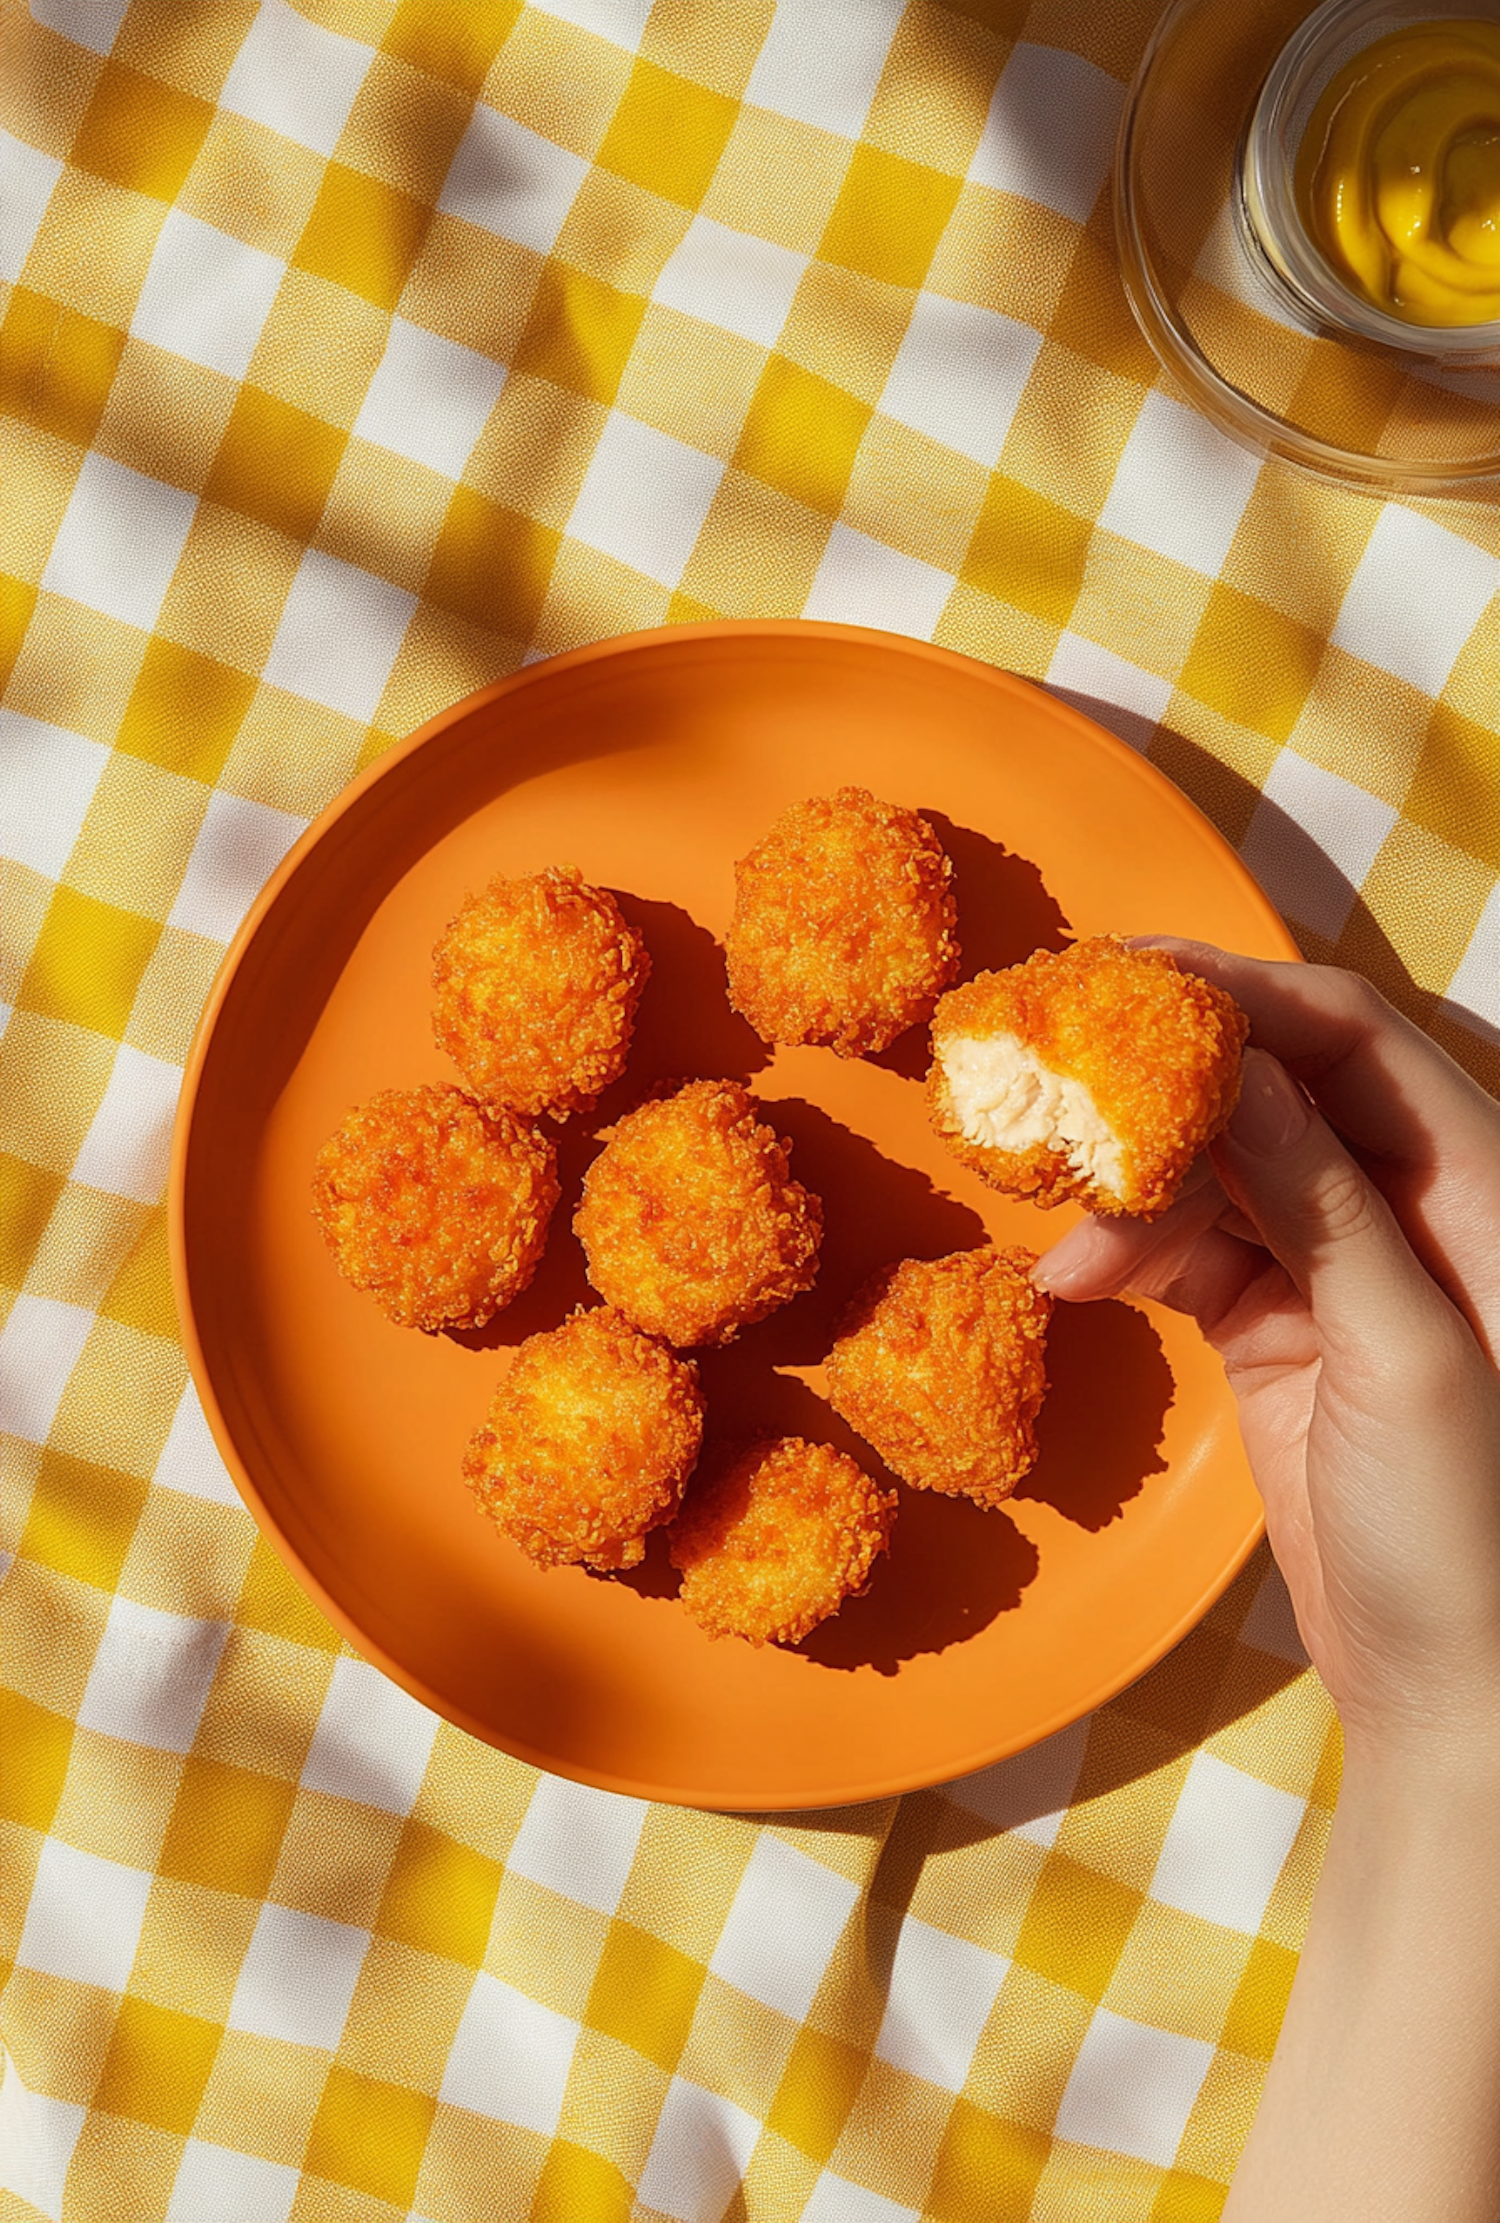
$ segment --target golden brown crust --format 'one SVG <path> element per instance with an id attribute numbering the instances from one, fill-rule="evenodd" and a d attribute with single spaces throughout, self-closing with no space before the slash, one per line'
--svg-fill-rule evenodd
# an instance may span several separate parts
<path id="1" fill-rule="evenodd" d="M 796 1643 L 867 1585 L 877 1558 L 886 1548 L 897 1504 L 896 1493 L 881 1489 L 853 1459 L 829 1446 L 782 1437 L 725 1451 L 691 1490 L 669 1535 L 672 1564 L 682 1571 L 681 1601 L 688 1614 L 713 1637 L 736 1636 L 756 1646 L 769 1642 Z"/>
<path id="2" fill-rule="evenodd" d="M 486 1420 L 467 1446 L 463 1473 L 481 1506 L 530 1559 L 542 1566 L 582 1563 L 601 1570 L 634 1566 L 644 1555 L 646 1534 L 675 1513 L 701 1445 L 704 1407 L 695 1369 L 606 1306 L 576 1313 L 558 1329 L 532 1336 L 519 1346 Z"/>
<path id="3" fill-rule="evenodd" d="M 468 898 L 435 947 L 433 965 L 435 1038 L 480 1099 L 532 1117 L 545 1112 L 561 1117 L 588 1106 L 624 1069 L 637 1004 L 651 966 L 643 942 L 609 892 L 587 885 L 576 870 L 551 867 L 527 877 L 494 879 L 482 894 Z"/>
<path id="4" fill-rule="evenodd" d="M 970 1498 L 985 1508 L 1001 1504 L 1036 1461 L 1034 1423 L 1046 1391 L 1045 1340 L 1052 1300 L 1029 1280 L 1035 1253 L 985 1247 L 932 1261 L 906 1260 L 875 1277 L 850 1305 L 827 1363 L 827 1394 L 835 1409 L 903 1480 L 917 1487 Z"/>
<path id="5" fill-rule="evenodd" d="M 822 1204 L 788 1174 L 789 1145 L 756 1118 L 757 1102 L 739 1082 L 698 1080 L 664 1099 L 648 1102 L 621 1120 L 589 1170 L 574 1227 L 587 1255 L 590 1281 L 603 1297 L 648 1332 L 683 1347 L 724 1342 L 812 1284 L 821 1234 Z"/>
<path id="6" fill-rule="evenodd" d="M 935 997 L 957 971 L 959 960 L 951 863 L 929 824 L 915 812 L 881 801 L 858 786 L 792 805 L 736 866 L 736 905 L 725 943 L 731 1001 L 768 1043 L 826 1044 L 845 1057 L 884 1049 L 910 1026 L 929 1017 Z"/>
<path id="7" fill-rule="evenodd" d="M 313 1210 L 341 1275 L 376 1299 L 394 1322 L 433 1331 L 448 1326 L 480 1327 L 527 1285 L 539 1260 L 558 1195 L 554 1147 L 546 1137 L 503 1110 L 486 1111 L 454 1086 L 385 1091 L 349 1112 L 314 1162 Z"/>
<path id="8" fill-rule="evenodd" d="M 1008 971 L 985 973 L 942 997 L 933 1018 L 934 1062 L 928 1078 L 928 1104 L 934 1125 L 948 1148 L 990 1185 L 1045 1207 L 1076 1199 L 1096 1213 L 1155 1218 L 1167 1209 L 1193 1160 L 1225 1125 L 1238 1098 L 1241 1053 L 1249 1022 L 1226 992 L 1180 967 L 1168 952 L 1098 937 L 1056 953 L 1043 950 Z M 1010 1034 L 1051 1070 L 1082 1083 L 1124 1148 L 1127 1186 L 1119 1196 L 1074 1168 L 1064 1154 L 1039 1145 L 1023 1152 L 1003 1152 L 964 1139 L 954 1115 L 943 1069 L 944 1047 L 958 1037 L 981 1039 Z"/>

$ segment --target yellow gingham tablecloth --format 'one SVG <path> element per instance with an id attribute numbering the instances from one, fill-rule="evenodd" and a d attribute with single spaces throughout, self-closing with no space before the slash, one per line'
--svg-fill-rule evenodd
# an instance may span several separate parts
<path id="1" fill-rule="evenodd" d="M 1106 170 L 1123 91 L 1156 11 L 1130 0 L 32 0 L 5 0 L 0 153 L 0 664 L 4 879 L 0 1331 L 9 1574 L 3 1598 L 1 2217 L 173 2223 L 794 2223 L 1194 2223 L 1217 2216 L 1277 2032 L 1337 1783 L 1333 1722 L 1263 1555 L 1169 1661 L 1083 1725 L 980 1777 L 881 1805 L 775 1821 L 657 1809 L 536 1774 L 441 1724 L 354 1655 L 300 1596 L 229 1487 L 188 1382 L 168 1288 L 162 1198 L 173 1099 L 201 1000 L 248 900 L 302 826 L 396 735 L 525 659 L 658 622 L 801 613 L 919 634 L 1046 681 L 1150 755 L 1236 842 L 1315 956 L 1360 966 L 1493 1086 L 1500 1068 L 1500 533 L 1492 506 L 1376 503 L 1256 463 L 1183 408 L 1136 334 L 1114 275 Z"/>

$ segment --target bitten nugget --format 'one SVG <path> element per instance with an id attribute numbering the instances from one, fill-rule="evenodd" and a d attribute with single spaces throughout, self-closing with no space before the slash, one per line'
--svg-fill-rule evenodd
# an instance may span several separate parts
<path id="1" fill-rule="evenodd" d="M 1034 1422 L 1046 1392 L 1045 1341 L 1052 1300 L 1028 1279 L 1034 1253 L 985 1247 L 931 1261 L 907 1260 L 877 1277 L 853 1300 L 827 1363 L 827 1386 L 830 1403 L 897 1475 L 912 1485 L 994 1507 L 1008 1497 L 1037 1458 Z"/>
<path id="2" fill-rule="evenodd" d="M 1154 1218 L 1166 1210 L 1193 1159 L 1225 1124 L 1238 1098 L 1241 1050 L 1249 1025 L 1230 997 L 1156 949 L 1131 949 L 1119 940 L 1095 938 L 1058 953 L 1039 951 L 1017 968 L 984 974 L 943 997 L 934 1016 L 929 1105 L 935 1126 L 947 1145 L 993 1187 L 1047 1207 L 1075 1198 L 1097 1213 Z"/>
<path id="3" fill-rule="evenodd" d="M 957 971 L 959 958 L 950 861 L 925 819 L 856 787 L 843 787 L 836 795 L 796 803 L 736 866 L 736 905 L 725 943 L 731 1001 L 767 1043 L 827 1045 L 849 1058 L 885 1048 L 910 1026 L 929 1017 L 934 999 Z"/>
<path id="4" fill-rule="evenodd" d="M 316 1158 L 312 1207 L 341 1275 L 376 1299 L 395 1323 L 430 1330 L 481 1326 L 525 1287 L 537 1266 L 559 1190 L 551 1141 L 504 1111 L 486 1112 L 456 1087 L 430 1085 L 383 1092 L 350 1111 Z"/>
<path id="5" fill-rule="evenodd" d="M 434 1036 L 481 1100 L 532 1117 L 544 1112 L 560 1118 L 586 1107 L 623 1071 L 640 994 L 650 971 L 649 955 L 610 893 L 587 885 L 576 870 L 552 868 L 521 878 L 496 877 L 482 894 L 468 899 L 434 948 Z"/>
<path id="6" fill-rule="evenodd" d="M 587 1255 L 589 1279 L 600 1295 L 643 1329 L 681 1347 L 723 1343 L 812 1284 L 821 1235 L 822 1209 L 819 1200 L 788 1175 L 789 1144 L 756 1118 L 756 1101 L 739 1082 L 690 1082 L 668 1098 L 647 1102 L 621 1120 L 587 1174 L 574 1227 Z"/>
<path id="7" fill-rule="evenodd" d="M 896 1493 L 880 1489 L 852 1458 L 832 1448 L 793 1437 L 762 1441 L 724 1455 L 713 1472 L 695 1484 L 669 1534 L 670 1559 L 682 1573 L 681 1601 L 688 1614 L 713 1637 L 737 1636 L 754 1645 L 797 1642 L 866 1586 L 878 1555 L 886 1549 L 897 1502 Z"/>
<path id="8" fill-rule="evenodd" d="M 642 1560 L 647 1532 L 675 1514 L 700 1448 L 704 1408 L 695 1367 L 632 1326 L 608 1306 L 577 1312 L 558 1329 L 532 1336 L 519 1346 L 486 1420 L 469 1442 L 463 1472 L 481 1506 L 528 1557 L 543 1567 L 582 1562 L 597 1569 L 629 1568 Z"/>

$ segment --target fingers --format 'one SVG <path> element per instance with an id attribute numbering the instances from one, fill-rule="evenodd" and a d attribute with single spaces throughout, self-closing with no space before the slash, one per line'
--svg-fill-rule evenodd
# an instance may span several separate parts
<path id="1" fill-rule="evenodd" d="M 1173 1205 L 1159 1220 L 1147 1223 L 1124 1218 L 1088 1218 L 1079 1223 L 1042 1257 L 1031 1278 L 1041 1287 L 1068 1301 L 1082 1302 L 1115 1296 L 1128 1288 L 1149 1295 L 1142 1278 L 1151 1266 L 1155 1282 L 1207 1230 L 1231 1209 L 1207 1157 L 1199 1160 Z"/>

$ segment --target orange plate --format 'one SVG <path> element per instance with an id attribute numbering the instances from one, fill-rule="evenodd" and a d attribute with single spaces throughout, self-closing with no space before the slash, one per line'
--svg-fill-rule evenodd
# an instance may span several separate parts
<path id="1" fill-rule="evenodd" d="M 749 622 L 611 640 L 524 671 L 445 713 L 355 782 L 292 850 L 248 917 L 216 985 L 188 1068 L 171 1183 L 174 1275 L 193 1371 L 218 1443 L 253 1513 L 304 1585 L 362 1653 L 449 1720 L 534 1764 L 608 1788 L 691 1805 L 768 1810 L 855 1802 L 950 1778 L 1015 1752 L 1082 1715 L 1153 1665 L 1224 1590 L 1262 1527 L 1218 1361 L 1175 1315 L 1118 1304 L 1057 1310 L 1040 1465 L 1004 1512 L 908 1491 L 872 1588 L 795 1651 L 706 1640 L 676 1604 L 661 1538 L 629 1579 L 534 1569 L 479 1513 L 459 1477 L 461 1455 L 519 1339 L 558 1322 L 588 1293 L 570 1218 L 597 1130 L 662 1075 L 747 1077 L 794 1143 L 793 1171 L 826 1200 L 827 1234 L 818 1286 L 702 1365 L 712 1416 L 723 1425 L 825 1436 L 877 1465 L 816 1395 L 834 1316 L 859 1281 L 884 1260 L 997 1240 L 1046 1247 L 1077 1217 L 996 1198 L 941 1149 L 923 1113 L 921 1032 L 876 1060 L 843 1061 L 821 1048 L 768 1052 L 726 1004 L 719 946 L 732 904 L 732 865 L 789 801 L 854 781 L 935 816 L 957 866 L 966 975 L 1072 933 L 1174 931 L 1265 956 L 1296 954 L 1275 913 L 1217 833 L 1159 773 L 1090 721 L 1025 682 L 932 646 L 846 627 Z M 460 900 L 496 872 L 527 873 L 554 861 L 616 890 L 655 960 L 625 1080 L 562 1140 L 563 1199 L 536 1283 L 483 1333 L 429 1336 L 397 1328 L 335 1274 L 309 1210 L 313 1154 L 350 1105 L 381 1088 L 455 1077 L 430 1040 L 429 952 Z"/>

